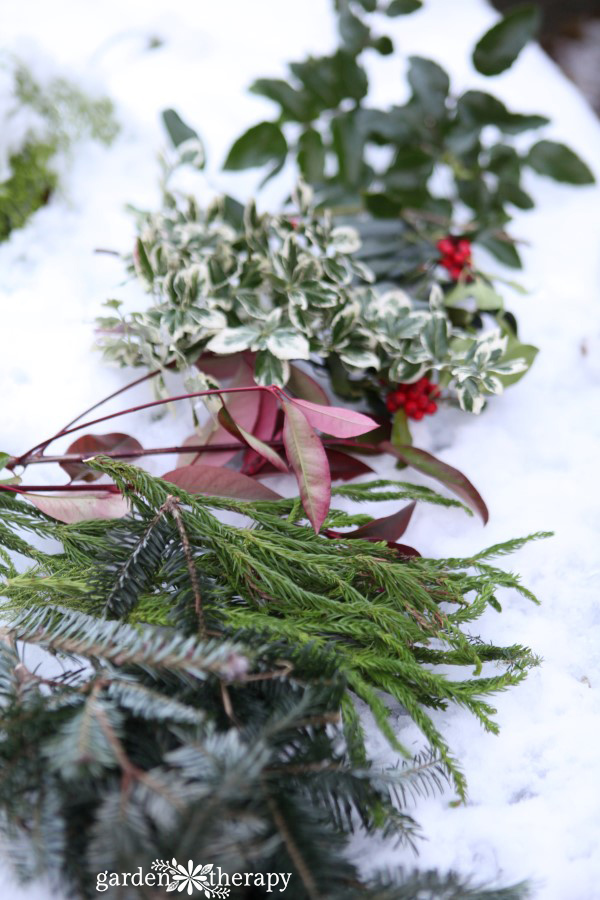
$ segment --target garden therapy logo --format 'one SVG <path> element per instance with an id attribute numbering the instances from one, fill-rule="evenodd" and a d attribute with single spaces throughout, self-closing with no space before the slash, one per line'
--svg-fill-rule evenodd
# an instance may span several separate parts
<path id="1" fill-rule="evenodd" d="M 167 892 L 175 891 L 182 892 L 187 891 L 188 895 L 192 895 L 196 891 L 200 891 L 207 898 L 221 898 L 228 897 L 230 893 L 229 887 L 219 885 L 213 886 L 210 880 L 213 870 L 213 864 L 199 865 L 194 865 L 193 861 L 189 860 L 187 869 L 174 858 L 170 864 L 161 860 L 156 860 L 151 867 L 155 872 L 168 874 L 170 880 L 167 886 Z"/>
<path id="2" fill-rule="evenodd" d="M 173 858 L 170 862 L 156 859 L 151 866 L 152 872 L 144 874 L 141 866 L 135 873 L 116 873 L 102 872 L 97 875 L 96 891 L 103 892 L 112 887 L 133 886 L 165 887 L 167 892 L 187 893 L 190 897 L 198 893 L 206 898 L 229 898 L 231 887 L 244 886 L 264 887 L 268 893 L 275 891 L 282 892 L 286 890 L 292 873 L 234 873 L 230 875 L 212 864 L 196 864 L 190 859 L 186 866 Z"/>

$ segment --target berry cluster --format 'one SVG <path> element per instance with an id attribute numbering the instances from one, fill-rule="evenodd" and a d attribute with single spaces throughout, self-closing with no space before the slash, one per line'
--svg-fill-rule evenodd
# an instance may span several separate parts
<path id="1" fill-rule="evenodd" d="M 471 242 L 464 238 L 450 237 L 446 237 L 437 242 L 437 248 L 442 255 L 440 263 L 449 273 L 453 279 L 458 280 L 465 268 L 470 268 L 471 264 Z"/>
<path id="2" fill-rule="evenodd" d="M 407 416 L 416 420 L 421 420 L 426 414 L 433 415 L 438 409 L 436 401 L 440 394 L 440 389 L 426 377 L 423 377 L 413 384 L 401 384 L 386 397 L 386 404 L 388 409 L 392 414 L 403 407 Z"/>

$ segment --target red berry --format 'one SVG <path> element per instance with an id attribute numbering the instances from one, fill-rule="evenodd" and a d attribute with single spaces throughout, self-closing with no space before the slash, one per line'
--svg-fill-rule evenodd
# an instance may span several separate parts
<path id="1" fill-rule="evenodd" d="M 439 240 L 436 245 L 438 250 L 444 255 L 451 254 L 454 250 L 454 244 L 450 238 L 444 238 Z"/>
<path id="2" fill-rule="evenodd" d="M 407 397 L 405 392 L 401 391 L 397 391 L 395 394 L 397 405 L 402 406 L 406 403 Z"/>
<path id="3" fill-rule="evenodd" d="M 434 402 L 429 402 L 426 409 L 426 413 L 431 415 L 435 413 L 437 410 L 437 404 Z"/>
<path id="4" fill-rule="evenodd" d="M 417 410 L 412 416 L 413 419 L 417 420 L 421 420 L 424 416 L 424 412 L 421 410 Z"/>

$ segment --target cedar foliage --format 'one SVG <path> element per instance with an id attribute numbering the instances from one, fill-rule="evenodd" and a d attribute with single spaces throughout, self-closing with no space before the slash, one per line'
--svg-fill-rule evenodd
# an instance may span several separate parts
<path id="1" fill-rule="evenodd" d="M 455 703 L 471 711 L 487 731 L 497 731 L 490 696 L 520 682 L 537 659 L 527 647 L 488 645 L 465 630 L 490 605 L 498 607 L 497 590 L 509 586 L 534 599 L 515 576 L 490 564 L 489 559 L 519 547 L 522 540 L 493 547 L 469 559 L 402 559 L 384 544 L 338 537 L 328 540 L 302 524 L 299 499 L 252 502 L 193 496 L 130 465 L 112 459 L 98 458 L 89 465 L 111 476 L 132 502 L 133 514 L 125 519 L 62 525 L 6 494 L 1 498 L 5 526 L 0 532 L 0 543 L 33 557 L 36 565 L 25 574 L 9 573 L 4 591 L 12 610 L 57 603 L 102 618 L 196 630 L 201 636 L 260 637 L 269 643 L 282 641 L 299 650 L 311 648 L 327 656 L 348 685 L 342 700 L 345 734 L 353 760 L 364 763 L 365 751 L 355 697 L 368 704 L 378 725 L 394 748 L 408 755 L 389 724 L 389 710 L 382 691 L 406 709 L 448 769 L 460 798 L 467 790 L 459 766 L 429 713 Z M 407 484 L 379 481 L 369 485 L 346 485 L 335 492 L 357 501 L 369 499 L 422 498 L 445 503 L 433 491 Z M 61 541 L 63 553 L 28 550 L 10 529 L 10 524 Z M 324 528 L 363 523 L 365 517 L 331 510 Z M 456 680 L 430 666 L 460 666 L 464 670 Z M 227 525 L 224 514 L 244 517 L 241 525 Z"/>

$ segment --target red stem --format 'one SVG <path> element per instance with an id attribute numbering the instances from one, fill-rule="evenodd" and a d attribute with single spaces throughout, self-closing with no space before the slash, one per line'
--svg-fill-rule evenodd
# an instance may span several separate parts
<path id="1" fill-rule="evenodd" d="M 209 396 L 240 392 L 259 391 L 265 391 L 272 392 L 276 388 L 255 385 L 248 387 L 225 388 L 189 393 L 149 402 L 85 422 L 70 428 L 64 428 L 48 439 L 39 443 L 17 458 L 13 465 L 19 464 L 36 450 L 43 451 L 51 443 L 60 437 L 70 434 L 87 427 L 118 417 L 131 413 L 177 401 L 198 397 Z"/>

